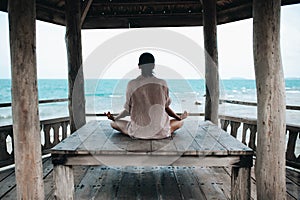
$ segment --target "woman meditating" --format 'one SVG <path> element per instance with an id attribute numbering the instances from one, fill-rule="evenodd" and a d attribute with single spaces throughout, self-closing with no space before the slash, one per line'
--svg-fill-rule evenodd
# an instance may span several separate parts
<path id="1" fill-rule="evenodd" d="M 188 115 L 186 111 L 180 116 L 175 113 L 170 107 L 171 100 L 169 96 L 169 90 L 165 80 L 156 78 L 153 74 L 153 70 L 155 66 L 155 60 L 153 55 L 149 53 L 143 53 L 139 58 L 138 66 L 141 71 L 141 75 L 129 82 L 127 86 L 126 95 L 126 102 L 124 106 L 124 110 L 117 116 L 115 118 L 110 112 L 106 113 L 108 119 L 112 120 L 111 127 L 134 138 L 147 139 L 161 139 L 170 137 L 172 133 L 183 125 L 183 121 Z M 120 120 L 126 116 L 130 116 L 131 121 Z M 170 120 L 169 117 L 175 118 Z"/>

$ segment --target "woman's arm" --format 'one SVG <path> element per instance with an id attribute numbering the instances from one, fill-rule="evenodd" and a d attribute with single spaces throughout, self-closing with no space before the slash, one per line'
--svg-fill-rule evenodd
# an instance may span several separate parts
<path id="1" fill-rule="evenodd" d="M 180 116 L 175 113 L 170 107 L 166 107 L 165 110 L 169 116 L 175 118 L 175 119 L 180 121 L 186 118 L 188 114 L 187 113 L 185 110 L 184 113 Z"/>
<path id="2" fill-rule="evenodd" d="M 104 113 L 108 118 L 109 119 L 113 121 L 114 121 L 118 120 L 127 116 L 129 116 L 129 112 L 125 110 L 123 110 L 120 114 L 115 117 L 109 112 L 108 113 Z"/>
<path id="3" fill-rule="evenodd" d="M 115 118 L 115 120 L 118 120 L 125 117 L 130 115 L 128 111 L 127 110 L 123 110 L 120 114 L 119 112 L 119 116 L 118 114 Z"/>

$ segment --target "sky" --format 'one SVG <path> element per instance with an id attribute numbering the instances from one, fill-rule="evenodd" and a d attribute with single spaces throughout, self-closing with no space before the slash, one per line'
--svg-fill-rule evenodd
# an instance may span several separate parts
<path id="1" fill-rule="evenodd" d="M 144 51 L 148 51 L 154 54 L 156 59 L 156 66 L 157 74 L 165 75 L 167 79 L 169 74 L 160 70 L 173 68 L 174 73 L 173 77 L 194 78 L 203 78 L 203 63 L 192 64 L 187 56 L 182 56 L 176 48 L 170 49 L 164 49 L 159 43 L 164 41 L 164 39 L 160 40 L 156 46 L 135 47 L 131 47 L 137 30 L 131 29 L 114 29 L 106 30 L 82 30 L 82 44 L 83 62 L 86 78 L 122 78 L 128 75 L 128 77 L 134 76 L 139 73 L 137 65 L 138 56 Z M 217 26 L 219 73 L 221 79 L 240 78 L 255 79 L 253 59 L 252 36 L 253 23 L 252 19 L 249 19 Z M 51 24 L 45 22 L 37 21 L 36 29 L 37 57 L 37 71 L 39 79 L 67 79 L 67 56 L 64 35 L 65 37 L 65 27 Z M 300 5 L 282 6 L 281 19 L 281 52 L 285 78 L 300 77 L 300 67 L 298 67 L 300 60 Z M 182 28 L 139 29 L 138 31 L 151 35 L 169 33 L 175 37 L 174 42 L 180 50 L 180 45 L 191 44 L 191 48 L 186 54 L 191 54 L 203 47 L 203 31 L 202 27 L 180 27 Z M 0 78 L 11 78 L 8 21 L 7 13 L 0 12 Z M 101 68 L 103 71 L 95 73 L 94 67 Z M 180 43 L 178 38 L 182 38 L 186 43 Z M 122 41 L 122 37 L 124 42 L 116 42 Z M 92 63 L 93 67 L 88 63 Z M 129 38 L 126 42 L 126 37 Z"/>

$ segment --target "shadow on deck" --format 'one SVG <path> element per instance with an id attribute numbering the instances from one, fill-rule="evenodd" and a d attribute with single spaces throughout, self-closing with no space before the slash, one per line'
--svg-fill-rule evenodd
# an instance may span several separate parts
<path id="1" fill-rule="evenodd" d="M 230 199 L 230 177 L 231 169 L 222 167 L 130 167 L 122 168 L 104 167 L 102 166 L 92 167 L 79 166 L 74 168 L 75 190 L 75 199 L 167 199 Z M 14 168 L 0 171 L 0 199 L 16 199 L 16 188 Z M 300 199 L 300 173 L 291 169 L 287 169 L 286 173 L 287 193 L 287 199 Z M 43 160 L 43 171 L 45 187 L 45 199 L 54 199 L 53 177 L 53 168 L 50 157 Z M 252 169 L 252 179 L 251 198 L 256 200 L 256 191 L 254 173 Z"/>

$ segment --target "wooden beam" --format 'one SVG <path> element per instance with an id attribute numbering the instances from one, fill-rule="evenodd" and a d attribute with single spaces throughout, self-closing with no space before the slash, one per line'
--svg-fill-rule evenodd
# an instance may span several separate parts
<path id="1" fill-rule="evenodd" d="M 86 123 L 85 114 L 85 105 L 84 84 L 84 80 L 82 64 L 82 52 L 81 35 L 80 18 L 81 20 L 80 0 L 65 0 L 66 16 L 66 35 L 65 35 L 67 51 L 68 61 L 68 73 L 69 95 L 69 106 L 70 124 L 71 132 L 73 132 L 82 126 Z"/>
<path id="2" fill-rule="evenodd" d="M 87 4 L 84 9 L 82 13 L 81 18 L 80 26 L 81 28 L 85 20 L 87 14 L 93 1 L 94 0 L 88 0 Z"/>
<path id="3" fill-rule="evenodd" d="M 257 158 L 256 165 L 256 175 L 257 199 L 286 199 L 285 161 L 285 100 L 285 84 L 280 49 L 280 10 L 281 0 L 253 0 L 253 41 L 255 73 L 256 77 L 257 99 L 258 103 L 257 110 L 257 123 L 258 133 L 256 154 Z"/>
<path id="4" fill-rule="evenodd" d="M 17 199 L 44 199 L 43 171 L 42 170 L 41 145 L 40 126 L 39 120 L 38 105 L 37 77 L 36 60 L 36 13 L 35 0 L 15 0 L 13 1 L 9 1 L 9 27 L 12 75 L 12 104 L 13 122 L 14 144 L 15 167 L 17 188 Z"/>
<path id="5" fill-rule="evenodd" d="M 244 4 L 234 7 L 230 7 L 232 8 L 222 10 L 217 13 L 217 19 L 218 25 L 234 21 L 237 21 L 250 18 L 252 17 L 252 2 Z"/>
<path id="6" fill-rule="evenodd" d="M 216 6 L 216 0 L 203 0 L 203 25 L 204 35 L 205 57 L 205 69 L 206 91 L 205 114 L 205 120 L 209 120 L 218 125 L 218 117 L 219 95 L 219 84 L 218 65 L 218 61 L 217 38 L 217 29 Z"/>

